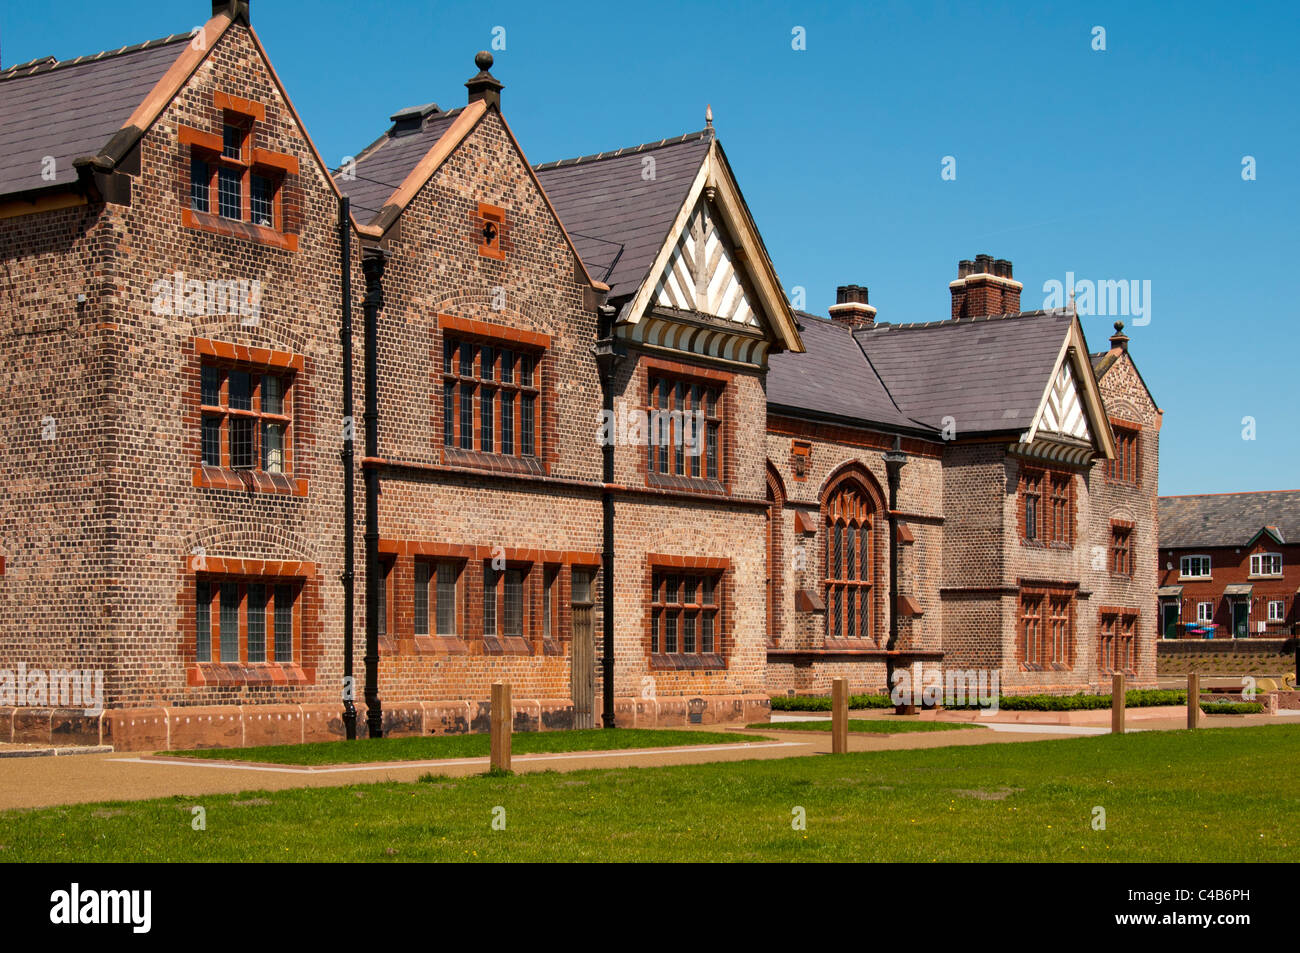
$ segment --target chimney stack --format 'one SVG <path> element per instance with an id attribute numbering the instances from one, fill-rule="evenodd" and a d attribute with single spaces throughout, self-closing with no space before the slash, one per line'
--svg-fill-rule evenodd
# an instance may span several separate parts
<path id="1" fill-rule="evenodd" d="M 500 111 L 500 92 L 504 85 L 489 73 L 494 61 L 492 54 L 487 51 L 479 51 L 475 57 L 475 65 L 479 67 L 479 73 L 469 79 L 465 84 L 468 90 L 468 103 L 471 104 L 482 99 L 487 106 L 494 106 Z"/>
<path id="2" fill-rule="evenodd" d="M 1014 280 L 1011 260 L 995 259 L 986 254 L 980 254 L 973 260 L 959 261 L 957 279 L 950 283 L 953 319 L 1019 313 L 1022 284 Z"/>
<path id="3" fill-rule="evenodd" d="M 832 321 L 838 325 L 852 329 L 873 327 L 877 309 L 868 303 L 868 287 L 853 284 L 837 287 L 836 303 L 828 309 Z"/>
<path id="4" fill-rule="evenodd" d="M 227 14 L 232 21 L 242 18 L 246 25 L 250 23 L 249 0 L 212 0 L 212 15 Z"/>

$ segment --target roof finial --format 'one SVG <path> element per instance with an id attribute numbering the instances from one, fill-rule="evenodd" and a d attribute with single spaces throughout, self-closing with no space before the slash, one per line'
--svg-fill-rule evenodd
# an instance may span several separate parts
<path id="1" fill-rule="evenodd" d="M 1075 292 L 1071 290 L 1069 298 L 1067 313 L 1073 315 L 1077 314 L 1077 311 L 1075 301 Z"/>
<path id="2" fill-rule="evenodd" d="M 465 84 L 468 90 L 468 104 L 483 100 L 487 106 L 494 106 L 500 111 L 500 92 L 504 85 L 489 72 L 494 60 L 491 53 L 487 51 L 479 51 L 475 56 L 474 62 L 479 69 L 479 73 L 469 79 Z"/>
<path id="3" fill-rule="evenodd" d="M 1116 349 L 1126 351 L 1128 343 L 1130 339 L 1123 331 L 1124 327 L 1123 321 L 1117 320 L 1114 324 L 1115 334 L 1111 336 L 1110 341 L 1113 350 Z"/>
<path id="4" fill-rule="evenodd" d="M 713 116 L 711 108 L 711 104 L 706 104 L 706 127 L 711 130 L 713 129 Z"/>

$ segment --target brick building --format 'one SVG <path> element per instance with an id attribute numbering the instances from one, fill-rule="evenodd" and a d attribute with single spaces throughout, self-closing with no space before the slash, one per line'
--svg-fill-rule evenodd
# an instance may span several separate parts
<path id="1" fill-rule="evenodd" d="M 1189 623 L 1200 629 L 1212 628 L 1213 638 L 1278 637 L 1295 635 L 1297 619 L 1296 597 L 1300 580 L 1300 490 L 1292 490 L 1160 497 L 1159 502 L 1160 538 L 1158 608 L 1164 638 L 1185 637 Z"/>
<path id="2" fill-rule="evenodd" d="M 852 691 L 882 690 L 891 666 L 997 671 L 1004 690 L 1061 692 L 1103 687 L 1116 670 L 1145 685 L 1155 678 L 1154 577 L 1147 562 L 1156 551 L 1155 510 L 1160 412 L 1142 381 L 1119 325 L 1107 351 L 1090 355 L 1079 319 L 1072 311 L 1022 312 L 1010 262 L 982 255 L 960 264 L 947 320 L 898 326 L 878 322 L 865 287 L 842 286 L 828 318 L 801 314 L 806 355 L 774 355 L 768 380 L 769 538 L 775 608 L 769 617 L 768 686 L 771 691 L 823 691 L 832 676 L 847 675 Z M 891 620 L 891 536 L 896 533 L 896 618 Z M 891 454 L 895 456 L 896 505 L 890 507 Z"/>
<path id="3" fill-rule="evenodd" d="M 463 105 L 402 108 L 347 167 L 326 167 L 250 24 L 248 2 L 219 0 L 201 30 L 72 61 L 38 60 L 0 70 L 0 295 L 9 428 L 0 498 L 0 668 L 102 671 L 107 712 L 89 716 L 51 696 L 0 708 L 0 738 L 104 741 L 126 749 L 338 738 L 349 638 L 362 734 L 377 691 L 389 734 L 474 730 L 486 724 L 489 682 L 512 682 L 519 728 L 589 726 L 611 709 L 620 725 L 759 720 L 773 691 L 820 688 L 836 670 L 875 686 L 887 659 L 999 667 L 1009 687 L 1068 691 L 1095 684 L 1111 651 L 1141 680 L 1154 673 L 1149 625 L 1158 414 L 1118 333 L 1107 354 L 1090 356 L 1073 314 L 1020 314 L 1009 263 L 963 264 L 950 321 L 890 329 L 850 292 L 829 320 L 793 314 L 713 128 L 628 149 L 532 166 L 510 129 L 489 55 L 480 54 Z M 898 636 L 890 643 L 887 450 L 907 455 L 898 487 Z M 866 557 L 829 575 L 816 556 L 838 532 Z M 1032 606 L 1042 619 L 1020 648 Z M 369 628 L 378 653 L 363 660 Z"/>

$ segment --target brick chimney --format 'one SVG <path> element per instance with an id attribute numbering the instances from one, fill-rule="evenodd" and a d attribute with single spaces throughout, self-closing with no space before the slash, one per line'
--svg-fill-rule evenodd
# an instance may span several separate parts
<path id="1" fill-rule="evenodd" d="M 246 25 L 250 23 L 249 0 L 212 0 L 212 13 L 214 17 L 223 13 L 227 14 L 233 22 L 241 17 Z"/>
<path id="2" fill-rule="evenodd" d="M 873 327 L 877 309 L 868 303 L 868 287 L 854 284 L 837 287 L 836 303 L 828 309 L 831 318 L 835 324 L 852 329 Z"/>
<path id="3" fill-rule="evenodd" d="M 500 92 L 504 85 L 489 73 L 494 61 L 492 54 L 486 51 L 479 51 L 475 57 L 475 65 L 479 67 L 479 73 L 469 79 L 465 84 L 468 90 L 468 104 L 483 100 L 487 106 L 494 106 L 500 111 Z"/>
<path id="4" fill-rule="evenodd" d="M 979 254 L 974 261 L 964 260 L 959 262 L 957 279 L 950 283 L 953 319 L 1016 313 L 1020 313 L 1020 299 L 1023 285 L 1013 279 L 1011 261 L 1003 259 L 994 259 L 988 254 Z"/>

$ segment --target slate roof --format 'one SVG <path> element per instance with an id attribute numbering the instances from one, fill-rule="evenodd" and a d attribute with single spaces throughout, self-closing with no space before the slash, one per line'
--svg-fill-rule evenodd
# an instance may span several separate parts
<path id="1" fill-rule="evenodd" d="M 669 228 L 681 207 L 713 140 L 711 129 L 605 153 L 537 165 L 534 170 L 593 278 L 610 284 L 609 301 L 632 295 L 647 278 L 654 259 L 668 238 Z M 654 158 L 654 178 L 643 177 L 646 157 Z"/>
<path id="2" fill-rule="evenodd" d="M 1160 548 L 1167 549 L 1226 546 L 1243 546 L 1263 527 L 1271 525 L 1287 544 L 1300 543 L 1300 490 L 1271 491 L 1177 496 L 1161 496 L 1158 501 Z"/>
<path id="3" fill-rule="evenodd" d="M 1029 428 L 1052 374 L 1073 317 L 1063 309 L 903 325 L 877 324 L 874 328 L 855 331 L 854 336 L 902 413 L 933 428 L 942 428 L 945 415 L 953 417 L 959 434 L 1010 432 Z"/>
<path id="4" fill-rule="evenodd" d="M 78 179 L 72 160 L 98 153 L 134 112 L 191 40 L 188 32 L 61 62 L 49 56 L 0 71 L 0 196 L 71 183 Z M 45 155 L 55 158 L 55 178 L 51 181 L 42 178 L 42 162 Z"/>
<path id="5" fill-rule="evenodd" d="M 351 199 L 352 213 L 358 223 L 367 224 L 373 220 L 406 177 L 453 123 L 464 107 L 445 112 L 437 111 L 436 104 L 429 104 L 423 109 L 430 110 L 418 129 L 394 134 L 400 123 L 394 122 L 393 126 L 357 156 L 354 180 L 343 178 L 340 168 L 332 173 L 339 190 Z M 394 119 L 408 110 L 394 114 Z"/>
<path id="6" fill-rule="evenodd" d="M 767 401 L 770 408 L 847 418 L 909 430 L 929 429 L 904 415 L 898 408 L 850 331 L 826 318 L 800 312 L 801 336 L 806 349 L 804 354 L 781 352 L 770 355 L 767 379 Z"/>

